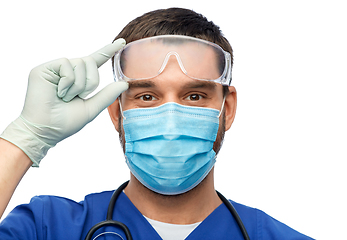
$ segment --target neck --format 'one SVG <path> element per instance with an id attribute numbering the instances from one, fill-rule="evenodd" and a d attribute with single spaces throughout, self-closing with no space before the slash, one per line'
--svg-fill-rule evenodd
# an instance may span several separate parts
<path id="1" fill-rule="evenodd" d="M 163 222 L 175 224 L 191 224 L 202 221 L 209 215 L 222 203 L 215 191 L 214 187 L 213 168 L 206 178 L 197 186 L 193 189 L 185 193 L 177 195 L 161 195 L 150 190 L 145 187 L 131 174 L 130 182 L 124 191 L 125 193 L 138 210 L 145 216 L 151 219 Z"/>

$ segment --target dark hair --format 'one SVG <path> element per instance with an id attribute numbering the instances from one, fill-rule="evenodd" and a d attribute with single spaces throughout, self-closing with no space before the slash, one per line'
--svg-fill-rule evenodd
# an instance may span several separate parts
<path id="1" fill-rule="evenodd" d="M 231 54 L 231 67 L 233 64 L 233 53 L 232 48 L 227 39 L 223 35 L 219 27 L 202 15 L 188 9 L 178 8 L 170 8 L 166 9 L 162 9 L 149 12 L 129 22 L 117 36 L 114 40 L 121 38 L 125 39 L 127 43 L 138 40 L 143 38 L 161 35 L 184 35 L 198 38 L 215 43 L 222 47 L 223 49 Z M 224 96 L 228 91 L 227 87 L 224 87 L 223 92 Z M 114 60 L 112 57 L 112 64 Z"/>

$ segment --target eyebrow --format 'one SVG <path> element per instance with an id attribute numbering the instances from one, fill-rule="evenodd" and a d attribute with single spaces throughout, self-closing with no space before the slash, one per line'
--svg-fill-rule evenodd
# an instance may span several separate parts
<path id="1" fill-rule="evenodd" d="M 157 85 L 153 82 L 155 81 L 148 80 L 146 81 L 131 81 L 127 82 L 129 83 L 129 89 L 134 88 L 149 88 L 154 87 Z"/>
<path id="2" fill-rule="evenodd" d="M 189 88 L 193 89 L 200 88 L 207 88 L 213 90 L 216 88 L 216 83 L 207 81 L 197 80 L 196 82 L 194 81 L 195 82 L 190 82 L 184 85 L 182 88 Z"/>

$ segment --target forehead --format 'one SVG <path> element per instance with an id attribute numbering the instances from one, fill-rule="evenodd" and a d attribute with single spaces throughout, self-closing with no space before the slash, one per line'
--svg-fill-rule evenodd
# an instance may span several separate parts
<path id="1" fill-rule="evenodd" d="M 169 39 L 163 38 L 165 39 L 149 39 L 144 41 L 132 42 L 124 49 L 120 59 L 123 73 L 129 78 L 140 79 L 156 76 L 166 69 L 167 65 L 174 60 L 180 66 L 181 71 L 193 78 L 209 79 L 211 80 L 216 79 L 221 76 L 220 55 L 216 54 L 220 50 L 211 45 L 197 41 L 172 41 Z"/>
<path id="2" fill-rule="evenodd" d="M 198 53 L 209 51 L 218 50 L 217 46 L 213 45 L 210 43 L 201 41 L 198 39 L 190 39 L 188 40 L 184 38 L 174 37 L 167 38 L 147 38 L 132 42 L 128 44 L 125 48 L 127 54 L 133 54 L 137 55 L 142 54 L 147 54 L 151 53 L 155 54 L 162 51 L 173 51 L 191 53 Z"/>

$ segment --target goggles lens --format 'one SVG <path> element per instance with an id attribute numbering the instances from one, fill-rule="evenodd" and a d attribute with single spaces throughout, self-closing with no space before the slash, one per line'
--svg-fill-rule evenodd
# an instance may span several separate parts
<path id="1" fill-rule="evenodd" d="M 193 79 L 217 82 L 224 85 L 230 85 L 231 81 L 231 57 L 229 53 L 225 51 L 218 45 L 201 39 L 186 36 L 176 35 L 161 35 L 142 39 L 129 43 L 115 55 L 114 62 L 114 73 L 116 81 L 123 81 L 142 80 L 154 78 L 163 72 L 166 66 L 174 60 L 178 63 L 180 68 L 184 74 Z"/>

